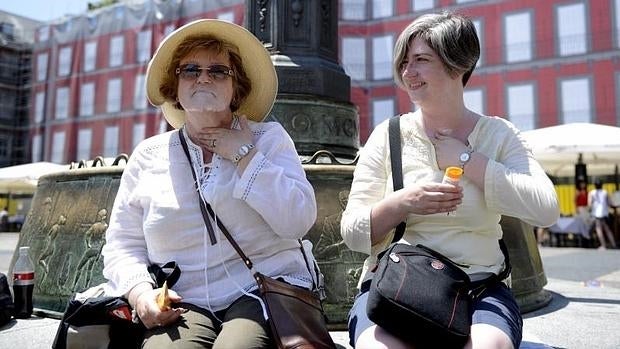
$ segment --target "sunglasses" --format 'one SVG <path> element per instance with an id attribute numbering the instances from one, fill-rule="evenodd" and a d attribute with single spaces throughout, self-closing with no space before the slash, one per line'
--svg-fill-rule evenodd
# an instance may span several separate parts
<path id="1" fill-rule="evenodd" d="M 202 67 L 196 64 L 191 63 L 181 65 L 175 70 L 176 74 L 182 78 L 188 80 L 194 80 L 198 78 L 201 74 L 204 69 L 208 73 L 209 78 L 215 81 L 222 81 L 235 75 L 232 69 L 224 65 L 217 64 L 206 67 Z"/>

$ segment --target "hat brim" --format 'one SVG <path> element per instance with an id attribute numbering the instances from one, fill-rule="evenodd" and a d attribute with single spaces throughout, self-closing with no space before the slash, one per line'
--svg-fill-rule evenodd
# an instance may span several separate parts
<path id="1" fill-rule="evenodd" d="M 175 128 L 180 128 L 185 122 L 185 112 L 174 107 L 175 101 L 168 100 L 160 93 L 160 88 L 166 75 L 167 69 L 175 69 L 169 65 L 176 49 L 187 37 L 198 35 L 211 35 L 236 46 L 239 51 L 244 69 L 252 85 L 251 91 L 239 107 L 236 113 L 242 115 L 253 121 L 262 121 L 269 113 L 274 103 L 278 87 L 277 75 L 269 53 L 258 39 L 246 29 L 233 23 L 214 19 L 204 19 L 191 22 L 175 30 L 162 41 L 148 65 L 146 75 L 146 87 L 147 97 L 151 104 L 160 107 L 168 123 Z"/>

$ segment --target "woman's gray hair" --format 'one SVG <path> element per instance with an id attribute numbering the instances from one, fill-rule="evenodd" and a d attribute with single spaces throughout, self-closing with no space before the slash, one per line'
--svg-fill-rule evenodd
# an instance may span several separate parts
<path id="1" fill-rule="evenodd" d="M 407 59 L 407 53 L 414 38 L 421 38 L 440 58 L 448 74 L 453 77 L 463 74 L 462 82 L 465 86 L 475 67 L 480 55 L 480 45 L 474 24 L 469 18 L 454 13 L 443 13 L 439 14 L 427 14 L 417 18 L 403 30 L 396 42 L 394 50 L 393 71 L 396 82 L 400 87 L 405 87 L 402 77 L 403 62 Z"/>

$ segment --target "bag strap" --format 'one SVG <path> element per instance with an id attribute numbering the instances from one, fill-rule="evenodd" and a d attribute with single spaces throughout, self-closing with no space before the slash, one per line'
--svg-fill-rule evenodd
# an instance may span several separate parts
<path id="1" fill-rule="evenodd" d="M 206 226 L 209 233 L 213 232 L 212 245 L 215 240 L 215 235 L 213 227 L 209 218 L 209 216 L 215 221 L 219 229 L 229 242 L 243 261 L 246 267 L 253 273 L 255 273 L 252 262 L 243 251 L 223 224 L 217 217 L 209 203 L 204 200 L 200 194 L 199 196 L 199 200 L 201 208 L 201 212 Z M 317 284 L 314 279 L 312 271 L 311 271 L 307 257 L 300 239 L 297 240 L 300 245 L 300 249 L 312 280 L 313 290 L 318 289 Z M 182 129 L 178 131 L 181 143 L 191 167 L 192 165 L 191 159 L 186 141 Z M 197 191 L 200 192 L 200 190 L 196 176 L 192 167 L 191 169 Z"/>
<path id="2" fill-rule="evenodd" d="M 401 190 L 404 186 L 403 182 L 402 163 L 400 121 L 401 115 L 398 115 L 390 118 L 388 130 L 389 134 L 389 141 L 392 175 L 394 191 Z M 498 279 L 500 281 L 508 277 L 512 268 L 510 262 L 509 254 L 503 238 L 498 240 L 499 245 L 505 259 L 504 265 L 505 265 L 504 269 L 497 275 L 484 280 L 484 284 L 487 284 Z M 406 220 L 397 225 L 392 243 L 399 241 L 403 237 L 406 226 Z"/>
<path id="3" fill-rule="evenodd" d="M 393 190 L 396 191 L 403 188 L 402 158 L 401 149 L 400 117 L 400 115 L 392 117 L 389 121 L 389 141 L 391 165 L 392 170 Z M 406 226 L 406 220 L 397 225 L 394 236 L 392 240 L 392 243 L 399 241 L 403 237 Z"/>
<path id="4" fill-rule="evenodd" d="M 169 288 L 174 286 L 180 277 L 181 271 L 176 261 L 170 261 L 165 264 L 161 267 L 156 264 L 152 264 L 147 268 L 150 274 L 152 279 L 157 283 L 158 287 L 162 287 L 164 282 L 167 281 L 167 285 Z"/>

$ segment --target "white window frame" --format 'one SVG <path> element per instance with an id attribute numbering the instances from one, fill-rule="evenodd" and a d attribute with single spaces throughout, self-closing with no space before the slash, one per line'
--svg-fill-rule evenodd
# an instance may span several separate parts
<path id="1" fill-rule="evenodd" d="M 588 32 L 587 9 L 585 3 L 580 2 L 564 5 L 558 5 L 556 8 L 556 27 L 557 33 L 556 37 L 558 42 L 557 52 L 559 56 L 568 56 L 588 53 Z M 581 11 L 581 13 L 575 13 Z"/>
<path id="2" fill-rule="evenodd" d="M 57 120 L 67 119 L 69 115 L 69 87 L 60 87 L 56 89 L 55 113 L 54 119 Z"/>
<path id="3" fill-rule="evenodd" d="M 507 116 L 514 125 L 522 131 L 532 130 L 536 128 L 536 120 L 535 116 L 536 108 L 536 96 L 535 85 L 532 83 L 519 83 L 521 84 L 508 85 L 506 89 Z"/>
<path id="4" fill-rule="evenodd" d="M 373 80 L 380 80 L 393 79 L 392 64 L 392 53 L 394 44 L 392 35 L 384 35 L 382 36 L 377 36 L 372 38 L 372 76 Z"/>
<path id="5" fill-rule="evenodd" d="M 477 88 L 471 88 L 465 89 L 463 96 L 464 100 L 465 106 L 469 109 L 480 114 L 485 115 L 485 92 L 483 88 L 475 87 Z"/>
<path id="6" fill-rule="evenodd" d="M 234 11 L 229 11 L 220 13 L 217 15 L 217 19 L 228 22 L 235 23 L 235 15 Z"/>
<path id="7" fill-rule="evenodd" d="M 367 0 L 339 0 L 340 6 L 341 20 L 346 20 L 359 21 L 367 19 Z"/>
<path id="8" fill-rule="evenodd" d="M 361 81 L 366 80 L 366 39 L 362 37 L 357 36 L 355 37 L 342 37 L 341 46 L 341 54 L 343 67 L 352 80 L 357 80 Z"/>
<path id="9" fill-rule="evenodd" d="M 423 11 L 435 8 L 436 4 L 435 5 L 436 0 L 412 0 L 411 7 L 413 11 Z"/>
<path id="10" fill-rule="evenodd" d="M 36 93 L 35 98 L 34 119 L 34 123 L 37 124 L 41 123 L 44 119 L 45 97 L 45 93 L 46 92 L 42 91 Z"/>
<path id="11" fill-rule="evenodd" d="M 525 11 L 507 14 L 504 18 L 504 36 L 505 48 L 504 52 L 505 58 L 505 62 L 510 63 L 528 61 L 533 58 L 533 24 L 532 20 L 533 16 L 530 11 Z"/>
<path id="12" fill-rule="evenodd" d="M 392 17 L 394 14 L 394 0 L 371 0 L 372 12 L 373 19 L 376 19 Z"/>
<path id="13" fill-rule="evenodd" d="M 84 43 L 84 63 L 83 72 L 87 72 L 95 70 L 96 66 L 97 52 L 97 41 L 90 41 Z"/>
<path id="14" fill-rule="evenodd" d="M 58 55 L 58 76 L 66 76 L 70 75 L 71 71 L 72 51 L 72 46 L 65 46 L 60 49 Z"/>
<path id="15" fill-rule="evenodd" d="M 106 105 L 106 113 L 113 113 L 120 112 L 122 108 L 122 96 L 121 92 L 122 82 L 121 78 L 115 78 L 108 80 L 107 86 Z"/>
<path id="16" fill-rule="evenodd" d="M 559 97 L 560 99 L 559 104 L 560 118 L 564 124 L 578 122 L 591 122 L 592 120 L 593 105 L 592 86 L 591 79 L 588 77 L 574 77 L 576 78 L 564 79 L 560 79 L 559 84 Z"/>
<path id="17" fill-rule="evenodd" d="M 139 110 L 147 109 L 148 103 L 146 96 L 145 74 L 139 74 L 135 76 L 134 92 L 134 96 L 133 103 L 134 109 Z"/>
<path id="18" fill-rule="evenodd" d="M 31 150 L 31 161 L 34 162 L 38 162 L 43 160 L 42 155 L 42 136 L 41 134 L 37 134 L 32 137 Z"/>
<path id="19" fill-rule="evenodd" d="M 480 48 L 480 55 L 478 61 L 476 65 L 477 67 L 483 65 L 484 63 L 484 27 L 482 19 L 473 19 L 472 22 L 474 25 L 479 40 Z"/>
<path id="20" fill-rule="evenodd" d="M 614 0 L 613 6 L 613 10 L 614 14 L 613 17 L 613 34 L 614 40 L 616 47 L 620 47 L 620 0 Z"/>
<path id="21" fill-rule="evenodd" d="M 110 38 L 109 62 L 109 67 L 114 67 L 121 66 L 124 60 L 123 55 L 124 57 L 124 37 L 121 33 L 121 35 L 117 35 Z"/>
<path id="22" fill-rule="evenodd" d="M 89 82 L 81 85 L 80 90 L 80 116 L 90 116 L 94 115 L 95 86 L 95 82 Z"/>
<path id="23" fill-rule="evenodd" d="M 106 126 L 104 132 L 104 147 L 103 151 L 104 157 L 117 157 L 119 150 L 119 127 L 115 125 L 110 126 Z"/>
<path id="24" fill-rule="evenodd" d="M 48 64 L 48 60 L 49 56 L 48 53 L 41 53 L 37 55 L 37 66 L 36 77 L 36 81 L 45 81 L 47 78 Z"/>
<path id="25" fill-rule="evenodd" d="M 92 143 L 92 134 L 93 132 L 91 128 L 83 128 L 79 129 L 78 133 L 77 152 L 76 156 L 78 161 L 83 160 L 87 160 L 91 159 Z"/>
<path id="26" fill-rule="evenodd" d="M 151 54 L 152 30 L 147 29 L 139 32 L 137 36 L 137 50 L 136 57 L 138 63 L 148 62 L 150 58 Z"/>
<path id="27" fill-rule="evenodd" d="M 65 144 L 66 136 L 65 131 L 57 131 L 53 133 L 52 145 L 51 156 L 51 162 L 59 164 L 65 164 Z"/>
<path id="28" fill-rule="evenodd" d="M 45 42 L 49 40 L 50 28 L 49 24 L 44 26 L 40 27 L 37 29 L 38 37 L 38 42 Z"/>
<path id="29" fill-rule="evenodd" d="M 395 115 L 395 100 L 392 98 L 377 98 L 372 100 L 371 99 L 372 119 L 372 124 L 373 128 L 380 124 L 382 122 L 386 120 Z"/>
<path id="30" fill-rule="evenodd" d="M 145 139 L 146 132 L 146 128 L 144 123 L 140 122 L 141 123 L 135 123 L 133 124 L 132 133 L 132 150 L 136 148 L 136 147 L 141 141 Z"/>

